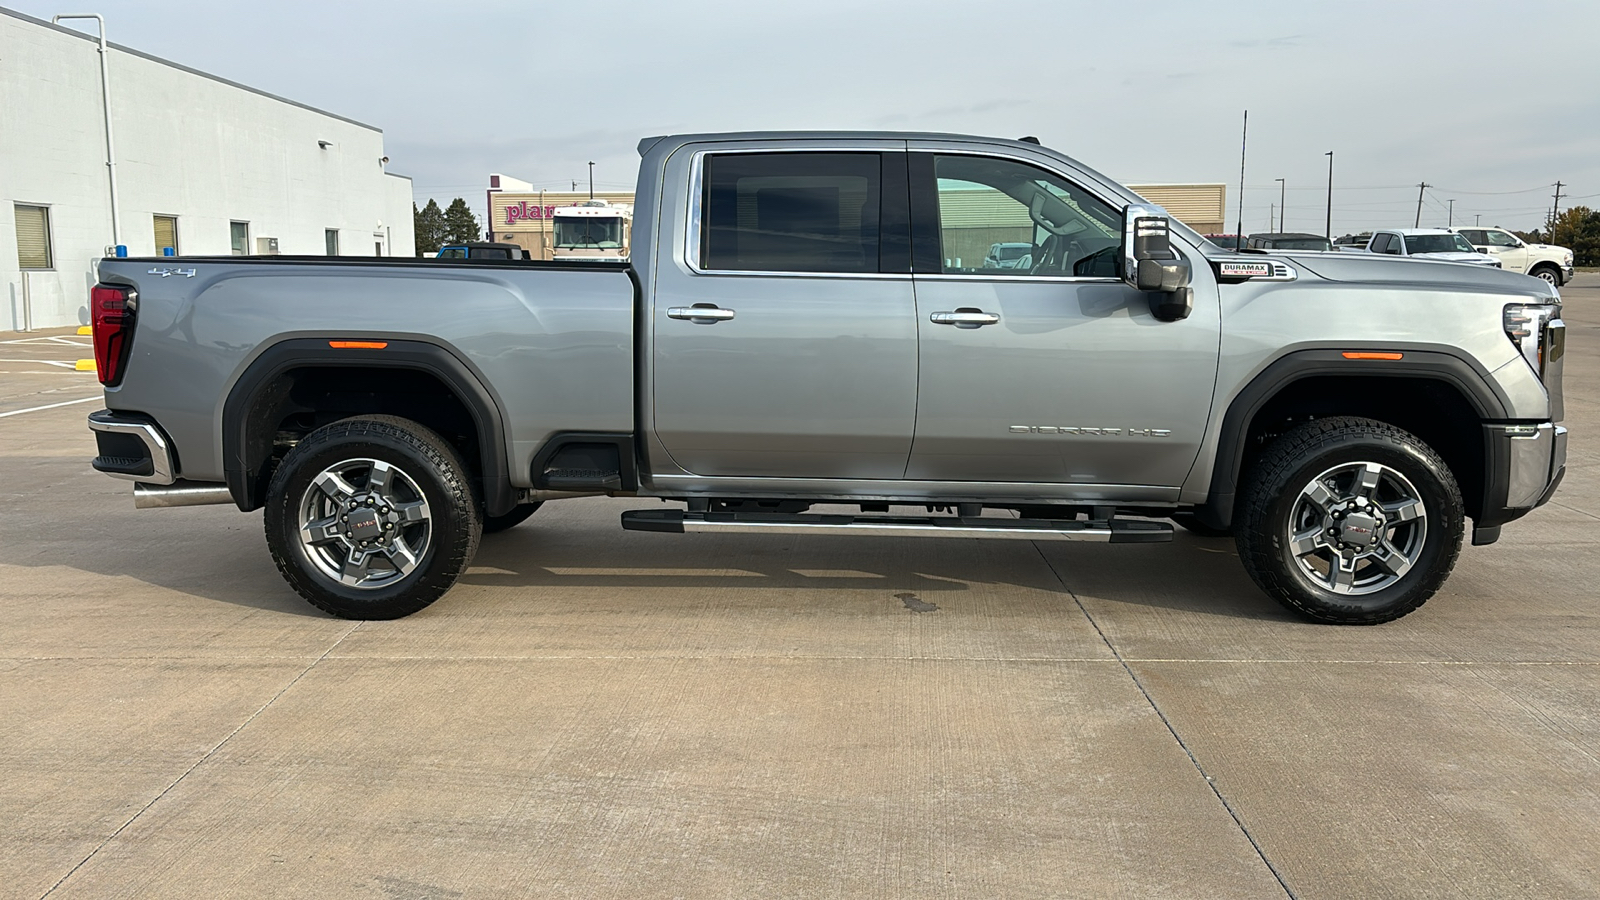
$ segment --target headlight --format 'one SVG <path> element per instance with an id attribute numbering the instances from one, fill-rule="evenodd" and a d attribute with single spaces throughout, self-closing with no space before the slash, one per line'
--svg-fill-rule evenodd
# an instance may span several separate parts
<path id="1" fill-rule="evenodd" d="M 1559 316 L 1560 308 L 1559 304 L 1508 304 L 1503 311 L 1503 327 L 1508 337 L 1534 370 L 1542 379 L 1546 358 L 1546 325 Z"/>

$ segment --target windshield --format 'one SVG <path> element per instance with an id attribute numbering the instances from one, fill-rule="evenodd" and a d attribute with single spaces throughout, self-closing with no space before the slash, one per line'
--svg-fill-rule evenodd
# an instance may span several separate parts
<path id="1" fill-rule="evenodd" d="M 1031 253 L 1033 249 L 1032 244 L 1000 244 L 994 254 L 994 258 L 1001 260 L 1015 260 Z"/>
<path id="2" fill-rule="evenodd" d="M 614 249 L 622 247 L 622 217 L 556 217 L 554 224 L 555 247 L 572 249 L 583 248 Z"/>
<path id="3" fill-rule="evenodd" d="M 1278 239 L 1270 241 L 1270 248 L 1275 249 L 1323 251 L 1331 250 L 1331 245 L 1326 239 L 1318 238 L 1306 238 L 1302 239 Z"/>
<path id="4" fill-rule="evenodd" d="M 1428 235 L 1407 235 L 1405 238 L 1407 250 L 1409 254 L 1452 252 L 1475 252 L 1469 242 L 1459 234 L 1430 234 Z"/>

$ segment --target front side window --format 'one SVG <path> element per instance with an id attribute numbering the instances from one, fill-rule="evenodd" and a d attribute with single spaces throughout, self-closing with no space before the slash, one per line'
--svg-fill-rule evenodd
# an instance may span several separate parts
<path id="1" fill-rule="evenodd" d="M 1522 242 L 1513 235 L 1502 231 L 1491 230 L 1485 232 L 1490 246 L 1494 246 L 1515 248 L 1522 246 Z"/>
<path id="2" fill-rule="evenodd" d="M 954 155 L 934 157 L 943 273 L 994 276 L 1115 277 L 1123 217 L 1118 210 L 1058 176 L 1025 163 L 979 156 Z M 1005 247 L 1009 260 L 990 251 Z"/>
<path id="3" fill-rule="evenodd" d="M 249 233 L 248 223 L 242 222 L 230 222 L 230 231 L 231 251 L 234 256 L 244 256 L 249 254 Z"/>
<path id="4" fill-rule="evenodd" d="M 49 212 L 48 207 L 16 204 L 14 210 L 19 269 L 51 269 L 53 264 L 49 225 Z"/>
<path id="5" fill-rule="evenodd" d="M 879 272 L 881 161 L 877 153 L 787 153 L 711 155 L 705 158 L 700 266 L 707 270 L 869 273 Z"/>
<path id="6" fill-rule="evenodd" d="M 1454 233 L 1434 235 L 1412 235 L 1407 238 L 1408 253 L 1413 254 L 1451 252 L 1476 252 L 1463 236 Z"/>

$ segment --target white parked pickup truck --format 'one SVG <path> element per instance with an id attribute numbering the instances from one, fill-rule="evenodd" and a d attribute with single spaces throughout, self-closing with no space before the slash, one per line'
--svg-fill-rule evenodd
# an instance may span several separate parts
<path id="1" fill-rule="evenodd" d="M 1529 244 L 1502 227 L 1484 228 L 1453 228 L 1477 250 L 1499 260 L 1504 270 L 1522 273 L 1538 277 L 1558 287 L 1563 285 L 1573 277 L 1574 252 L 1568 248 L 1540 243 Z"/>
<path id="2" fill-rule="evenodd" d="M 1499 260 L 1489 255 L 1478 253 L 1464 237 L 1448 230 L 1412 228 L 1408 229 L 1391 229 L 1375 231 L 1367 246 L 1369 253 L 1408 256 L 1451 262 L 1480 265 L 1496 268 L 1503 267 Z"/>

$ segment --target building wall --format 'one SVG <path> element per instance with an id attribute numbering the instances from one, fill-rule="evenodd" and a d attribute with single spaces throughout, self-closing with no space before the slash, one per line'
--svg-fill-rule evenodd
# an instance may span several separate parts
<path id="1" fill-rule="evenodd" d="M 338 230 L 340 255 L 414 255 L 410 180 L 384 172 L 382 131 L 113 45 L 108 57 L 123 241 L 132 256 L 156 255 L 154 215 L 177 216 L 179 255 L 228 255 L 231 251 L 230 222 L 248 222 L 252 251 L 258 237 L 277 237 L 279 254 L 325 254 L 325 229 Z M 97 40 L 0 8 L 0 329 L 22 327 L 23 281 L 16 246 L 14 204 L 48 206 L 54 269 L 26 275 L 34 328 L 87 323 L 87 290 L 95 282 L 95 263 L 113 245 Z"/>
<path id="2" fill-rule="evenodd" d="M 1165 184 L 1127 185 L 1130 189 L 1150 202 L 1163 207 L 1175 218 L 1202 234 L 1225 233 L 1226 205 L 1226 185 L 1219 183 L 1198 184 Z"/>

